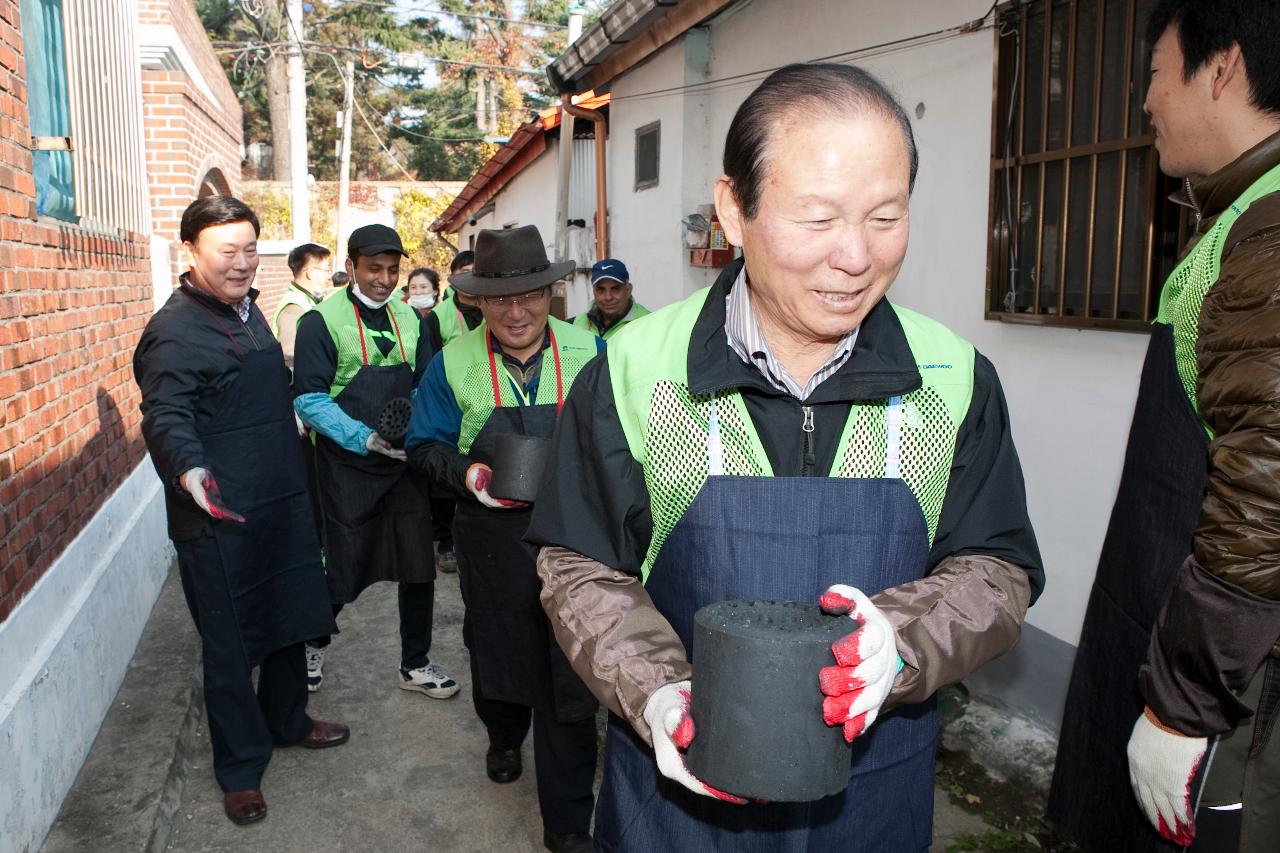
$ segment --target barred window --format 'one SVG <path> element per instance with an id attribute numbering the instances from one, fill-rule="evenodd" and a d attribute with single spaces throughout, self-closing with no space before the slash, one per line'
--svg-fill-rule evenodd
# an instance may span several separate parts
<path id="1" fill-rule="evenodd" d="M 1167 199 L 1179 185 L 1159 172 L 1149 122 L 1142 109 L 1149 78 L 1150 47 L 1144 33 L 1154 0 L 1036 0 L 999 11 L 993 119 L 986 318 L 1012 322 L 1089 328 L 1144 329 L 1156 312 L 1160 287 L 1174 265 L 1190 226 L 1184 209 Z"/>

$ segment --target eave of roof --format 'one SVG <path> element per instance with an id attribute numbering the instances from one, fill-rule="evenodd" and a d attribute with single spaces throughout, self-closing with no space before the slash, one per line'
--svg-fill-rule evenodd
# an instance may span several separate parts
<path id="1" fill-rule="evenodd" d="M 490 159 L 481 166 L 450 205 L 429 227 L 431 233 L 456 233 L 469 218 L 546 150 L 546 134 L 560 125 L 562 111 L 559 105 L 540 110 L 537 117 L 518 128 Z M 598 110 L 608 105 L 611 99 L 609 94 L 597 95 L 591 90 L 570 99 L 576 106 L 589 110 Z"/>
<path id="2" fill-rule="evenodd" d="M 738 0 L 620 0 L 609 7 L 564 53 L 548 66 L 548 76 L 554 89 L 562 93 L 604 88 L 614 79 L 640 63 L 676 38 Z"/>

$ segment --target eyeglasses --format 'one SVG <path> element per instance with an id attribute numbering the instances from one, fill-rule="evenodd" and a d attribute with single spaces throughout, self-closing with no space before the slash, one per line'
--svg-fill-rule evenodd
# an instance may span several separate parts
<path id="1" fill-rule="evenodd" d="M 523 294 L 509 296 L 486 296 L 482 298 L 486 304 L 498 309 L 505 310 L 518 306 L 527 308 L 539 304 L 550 295 L 550 288 L 543 288 Z"/>

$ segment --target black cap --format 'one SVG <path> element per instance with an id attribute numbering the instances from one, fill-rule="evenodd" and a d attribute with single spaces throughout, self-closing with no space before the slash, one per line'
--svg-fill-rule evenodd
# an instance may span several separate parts
<path id="1" fill-rule="evenodd" d="M 348 245 L 348 256 L 355 258 L 359 256 L 370 256 L 390 252 L 409 257 L 403 248 L 400 237 L 394 229 L 381 224 L 372 224 L 355 229 L 349 236 Z"/>

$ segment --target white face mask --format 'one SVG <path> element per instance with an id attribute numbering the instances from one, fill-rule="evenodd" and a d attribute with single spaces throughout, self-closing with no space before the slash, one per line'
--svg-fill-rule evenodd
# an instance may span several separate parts
<path id="1" fill-rule="evenodd" d="M 436 301 L 434 294 L 420 294 L 418 295 L 413 295 L 409 297 L 409 304 L 416 309 L 424 309 L 433 307 Z"/>
<path id="2" fill-rule="evenodd" d="M 388 304 L 395 295 L 394 290 L 388 298 L 381 301 L 375 301 L 371 299 L 362 292 L 358 285 L 352 287 L 352 291 L 358 300 L 367 307 L 371 309 L 376 309 L 381 308 Z"/>

